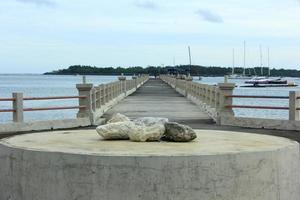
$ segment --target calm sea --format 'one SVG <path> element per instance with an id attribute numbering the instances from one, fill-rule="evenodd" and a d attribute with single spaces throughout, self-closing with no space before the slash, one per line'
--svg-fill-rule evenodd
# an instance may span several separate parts
<path id="1" fill-rule="evenodd" d="M 5 75 L 1 74 L 0 77 L 0 98 L 7 97 L 11 97 L 12 92 L 22 92 L 25 97 L 36 97 L 59 96 L 67 96 L 78 95 L 78 92 L 76 88 L 76 84 L 82 82 L 82 76 L 78 76 L 48 75 Z M 42 120 L 53 119 L 72 118 L 76 117 L 77 110 L 60 110 L 56 111 L 43 111 L 25 112 L 24 117 L 25 121 Z M 61 106 L 65 106 L 78 105 L 78 99 L 70 99 L 72 100 L 30 101 L 24 101 L 24 107 L 42 107 Z M 117 76 L 87 76 L 87 81 L 96 85 L 113 81 L 117 80 Z M 12 121 L 12 113 L 0 113 L 0 122 L 8 122 Z M 11 102 L 0 102 L 0 109 L 11 109 Z"/>
<path id="2" fill-rule="evenodd" d="M 2 75 L 0 77 L 0 98 L 7 97 L 11 97 L 12 92 L 23 92 L 25 97 L 63 96 L 78 95 L 75 85 L 82 82 L 82 76 L 31 75 Z M 63 110 L 61 111 L 45 111 L 25 112 L 25 121 L 42 120 L 51 119 L 74 118 L 76 115 L 77 110 Z M 235 94 L 252 95 L 277 95 L 287 96 L 289 91 L 294 90 L 300 90 L 300 87 L 292 88 L 243 88 L 237 87 L 234 91 Z M 286 119 L 288 116 L 288 111 L 274 110 L 264 110 L 242 109 L 235 109 L 235 114 L 239 116 L 270 118 L 277 118 Z M 74 105 L 78 105 L 78 100 L 62 100 L 40 101 L 25 101 L 25 107 L 44 107 Z M 234 100 L 234 104 L 245 105 L 261 105 L 284 106 L 288 106 L 288 100 L 256 100 L 240 99 L 238 100 Z M 87 81 L 96 85 L 117 80 L 117 76 L 87 76 Z M 222 77 L 203 77 L 200 83 L 215 84 L 219 82 L 223 82 L 224 78 Z M 12 119 L 12 113 L 0 113 L 0 122 L 10 122 Z M 11 102 L 0 102 L 0 109 L 7 109 L 11 108 Z M 243 84 L 244 80 L 230 80 L 230 82 L 236 82 L 238 86 Z M 300 85 L 300 79 L 288 78 L 288 80 L 294 81 Z M 198 82 L 197 77 L 193 80 Z"/>

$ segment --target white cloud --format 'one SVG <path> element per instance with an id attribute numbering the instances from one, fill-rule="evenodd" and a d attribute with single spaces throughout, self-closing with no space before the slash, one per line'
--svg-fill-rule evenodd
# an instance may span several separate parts
<path id="1" fill-rule="evenodd" d="M 29 3 L 34 4 L 38 6 L 43 6 L 54 7 L 56 4 L 57 3 L 51 0 L 15 0 L 22 3 Z"/>
<path id="2" fill-rule="evenodd" d="M 217 23 L 223 23 L 223 20 L 221 16 L 216 13 L 213 13 L 212 11 L 204 9 L 198 9 L 200 10 L 196 11 L 196 14 L 200 16 L 203 20 L 210 22 Z"/>
<path id="3" fill-rule="evenodd" d="M 158 9 L 158 5 L 153 2 L 154 1 L 144 0 L 136 0 L 134 3 L 134 4 L 136 7 L 150 10 L 154 10 Z"/>

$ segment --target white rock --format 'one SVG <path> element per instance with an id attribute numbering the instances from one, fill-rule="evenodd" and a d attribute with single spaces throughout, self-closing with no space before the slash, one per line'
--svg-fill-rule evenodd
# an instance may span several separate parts
<path id="1" fill-rule="evenodd" d="M 166 118 L 142 117 L 144 118 L 138 118 L 134 120 L 135 125 L 137 126 L 139 131 L 130 133 L 129 136 L 130 140 L 133 141 L 139 142 L 154 141 L 159 141 L 165 132 L 165 128 L 164 124 L 168 122 L 168 119 Z"/>
<path id="2" fill-rule="evenodd" d="M 163 124 L 163 125 L 169 121 L 167 118 L 163 118 L 149 117 L 140 117 L 142 118 L 138 118 L 132 121 L 134 122 L 134 123 L 138 125 L 144 125 L 148 126 L 153 125 L 158 123 Z"/>
<path id="3" fill-rule="evenodd" d="M 137 134 L 138 130 L 139 131 L 137 126 L 132 122 L 128 121 L 124 122 L 121 122 L 111 123 L 104 125 L 98 126 L 96 129 L 96 130 L 100 136 L 101 136 L 105 139 L 110 140 L 115 140 L 120 139 L 124 140 L 125 139 L 129 139 L 129 134 Z"/>
<path id="4" fill-rule="evenodd" d="M 99 135 L 100 135 L 105 139 L 110 140 L 125 139 L 129 139 L 132 141 L 142 142 L 151 141 L 159 141 L 165 132 L 165 124 L 168 122 L 168 118 L 163 118 L 145 117 L 136 119 L 132 122 L 124 115 L 117 113 L 110 119 L 106 125 L 98 126 L 96 129 Z"/>
<path id="5" fill-rule="evenodd" d="M 159 124 L 149 125 L 151 126 L 141 125 L 134 125 L 136 126 L 138 131 L 133 132 L 133 131 L 129 133 L 129 139 L 132 141 L 140 142 L 153 141 L 159 141 L 160 139 L 163 135 L 165 131 L 165 128 L 163 124 L 157 123 Z"/>
<path id="6" fill-rule="evenodd" d="M 124 122 L 129 121 L 131 120 L 126 116 L 122 114 L 118 113 L 117 113 L 113 115 L 111 119 L 106 123 L 110 124 L 108 123 Z"/>

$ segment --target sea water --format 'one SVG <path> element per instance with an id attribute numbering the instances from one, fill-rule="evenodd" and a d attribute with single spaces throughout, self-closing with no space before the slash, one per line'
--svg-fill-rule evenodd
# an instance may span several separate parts
<path id="1" fill-rule="evenodd" d="M 82 83 L 82 76 L 62 75 L 43 75 L 3 74 L 0 77 L 0 98 L 12 97 L 11 96 L 13 92 L 22 92 L 25 97 L 40 97 L 63 96 L 75 96 L 79 94 L 76 88 L 76 83 Z M 243 88 L 238 86 L 242 86 L 245 80 L 229 80 L 229 82 L 235 82 L 238 87 L 234 90 L 234 94 L 243 95 L 259 95 L 282 96 L 288 96 L 290 90 L 300 90 L 300 87 L 272 88 Z M 77 109 L 74 110 L 64 110 L 42 111 L 24 112 L 24 117 L 25 121 L 46 120 L 51 119 L 76 118 Z M 269 110 L 247 109 L 234 109 L 235 115 L 243 117 L 254 117 L 267 118 L 288 119 L 288 111 L 282 110 Z M 70 106 L 78 106 L 78 99 L 70 99 L 68 100 L 53 100 L 31 101 L 24 101 L 24 107 L 28 108 L 43 107 Z M 278 99 L 234 99 L 233 104 L 237 105 L 282 106 L 288 106 L 288 100 Z M 117 80 L 117 76 L 87 76 L 87 82 L 96 85 L 111 82 Z M 201 81 L 197 80 L 198 77 L 194 77 L 194 81 L 197 82 L 213 85 L 224 81 L 224 77 L 203 77 Z M 12 113 L 0 113 L 0 123 L 12 121 Z M 12 109 L 12 102 L 0 102 L 0 109 Z M 300 79 L 288 78 L 287 79 L 295 82 L 300 85 Z"/>
<path id="2" fill-rule="evenodd" d="M 285 79 L 289 81 L 294 82 L 299 86 L 295 87 L 263 87 L 259 88 L 239 87 L 244 85 L 246 80 L 240 79 L 229 79 L 228 82 L 235 83 L 237 87 L 234 90 L 234 95 L 249 95 L 278 96 L 289 96 L 289 91 L 300 91 L 300 78 L 290 78 L 288 77 L 283 79 Z M 233 109 L 236 116 L 243 117 L 267 118 L 274 119 L 288 119 L 288 110 L 283 110 L 261 109 L 252 109 L 236 108 L 238 109 Z M 238 105 L 261 106 L 268 106 L 289 107 L 289 99 L 261 99 L 233 98 L 233 105 Z M 214 85 L 221 82 L 224 82 L 224 77 L 203 77 L 201 81 L 197 80 L 198 77 L 194 77 L 194 81 L 207 84 Z"/>
<path id="3" fill-rule="evenodd" d="M 17 74 L 19 75 L 2 74 L 0 77 L 0 98 L 11 97 L 13 92 L 22 92 L 24 97 L 42 97 L 65 96 L 78 96 L 78 91 L 75 84 L 82 83 L 82 76 L 62 75 L 27 75 Z M 40 111 L 24 112 L 24 117 L 25 121 L 44 120 L 52 119 L 75 118 L 78 110 L 62 110 L 44 111 Z M 78 99 L 70 99 L 66 100 L 51 100 L 29 101 L 24 101 L 24 107 L 27 108 L 46 107 L 67 106 L 78 106 Z M 87 82 L 96 85 L 107 83 L 118 80 L 117 76 L 86 76 Z M 0 122 L 12 122 L 12 113 L 0 113 Z M 0 102 L 0 109 L 12 109 L 12 102 Z"/>

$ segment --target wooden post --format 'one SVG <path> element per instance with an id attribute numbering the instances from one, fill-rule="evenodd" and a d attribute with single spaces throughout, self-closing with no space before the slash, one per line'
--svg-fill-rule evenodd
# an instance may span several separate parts
<path id="1" fill-rule="evenodd" d="M 296 98 L 300 96 L 300 92 L 292 91 L 290 91 L 289 94 L 289 120 L 294 120 L 292 121 L 299 120 L 299 110 L 296 109 L 299 108 L 300 108 L 300 104 L 298 99 Z"/>
<path id="2" fill-rule="evenodd" d="M 22 122 L 24 121 L 23 108 L 23 93 L 13 93 L 12 96 L 15 100 L 13 102 L 13 108 L 15 111 L 13 113 L 13 122 Z"/>
<path id="3" fill-rule="evenodd" d="M 79 99 L 79 105 L 81 106 L 85 106 L 85 108 L 80 108 L 78 114 L 77 112 L 77 117 L 80 118 L 89 117 L 92 123 L 94 122 L 94 118 L 92 110 L 92 98 L 91 91 L 93 87 L 93 84 L 77 84 L 76 87 L 79 93 L 79 96 L 85 96 L 87 97 L 83 99 Z"/>

